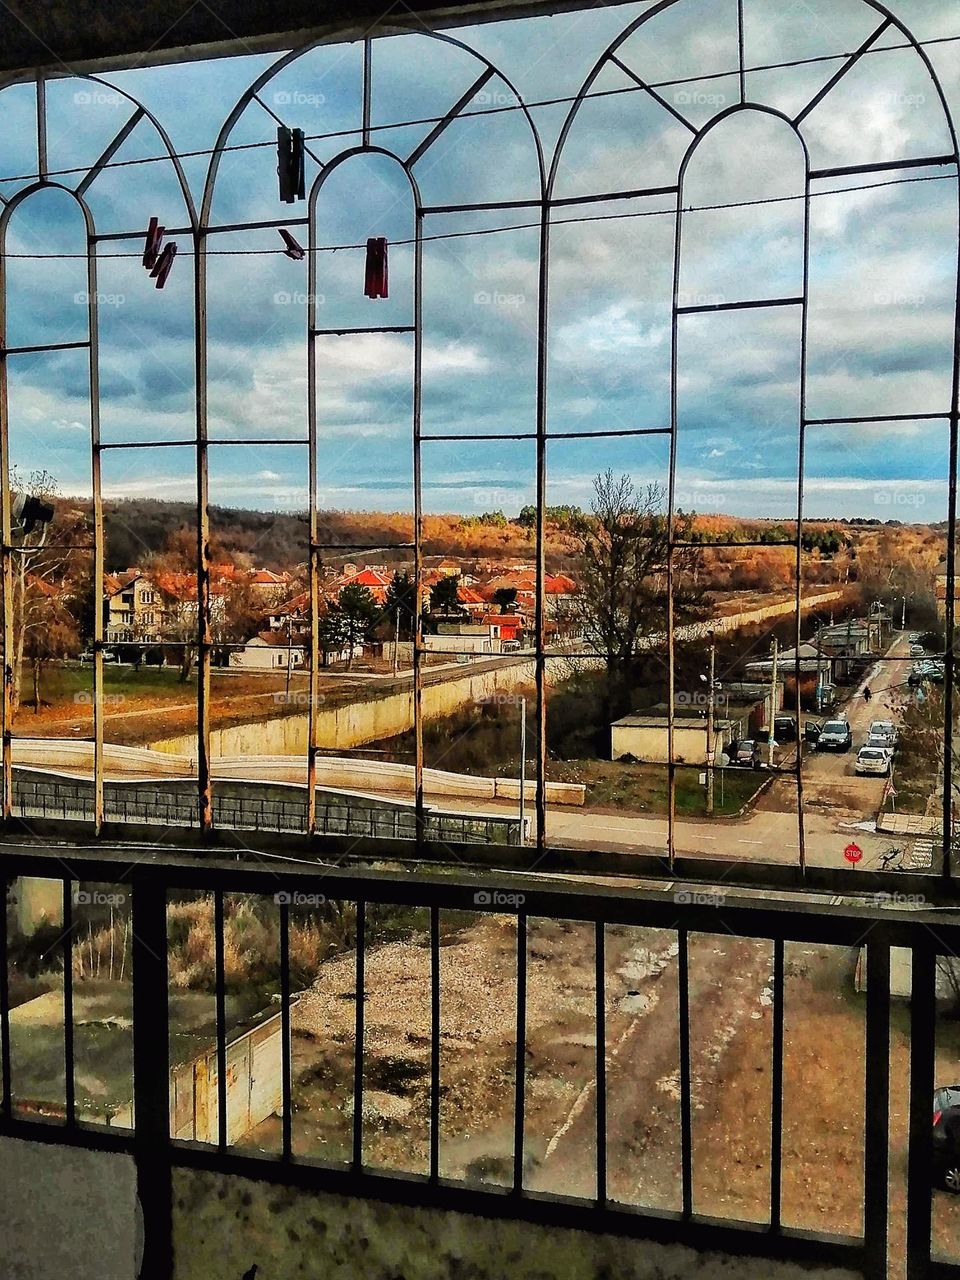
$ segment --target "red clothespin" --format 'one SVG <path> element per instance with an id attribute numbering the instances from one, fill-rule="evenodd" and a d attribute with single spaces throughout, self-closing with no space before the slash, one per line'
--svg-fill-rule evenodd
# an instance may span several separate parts
<path id="1" fill-rule="evenodd" d="M 150 217 L 142 262 L 144 267 L 149 270 L 153 269 L 159 256 L 165 231 L 165 227 L 158 225 L 158 217 Z"/>
<path id="2" fill-rule="evenodd" d="M 157 259 L 150 273 L 151 277 L 155 279 L 157 289 L 163 288 L 170 273 L 177 251 L 177 245 L 169 242 L 164 248 Z"/>
<path id="3" fill-rule="evenodd" d="M 290 258 L 297 261 L 302 260 L 305 255 L 305 250 L 285 228 L 278 228 L 279 233 L 285 244 L 284 254 Z"/>
<path id="4" fill-rule="evenodd" d="M 368 298 L 388 298 L 388 271 L 387 242 L 385 238 L 368 238 L 366 248 L 365 282 L 364 291 Z"/>
<path id="5" fill-rule="evenodd" d="M 280 201 L 291 203 L 305 197 L 304 156 L 304 134 L 302 129 L 290 129 L 282 125 L 277 130 L 279 192 Z"/>

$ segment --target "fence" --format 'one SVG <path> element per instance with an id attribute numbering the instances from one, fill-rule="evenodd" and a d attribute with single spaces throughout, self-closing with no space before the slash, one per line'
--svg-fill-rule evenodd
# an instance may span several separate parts
<path id="1" fill-rule="evenodd" d="M 146 1277 L 171 1275 L 173 1168 L 188 1167 L 348 1195 L 683 1243 L 697 1248 L 846 1267 L 878 1280 L 887 1275 L 891 999 L 889 977 L 892 946 L 908 948 L 912 961 L 909 1061 L 909 1137 L 906 1247 L 909 1278 L 960 1276 L 960 1265 L 931 1258 L 932 1096 L 934 1087 L 937 956 L 960 949 L 960 926 L 919 910 L 698 895 L 672 886 L 660 890 L 540 885 L 516 878 L 482 879 L 355 873 L 276 863 L 270 868 L 214 862 L 175 865 L 60 851 L 58 856 L 13 851 L 4 859 L 6 877 L 37 876 L 63 883 L 63 922 L 65 1119 L 59 1125 L 27 1118 L 16 1107 L 17 1063 L 11 1060 L 8 965 L 0 969 L 0 1021 L 4 1091 L 0 1133 L 44 1141 L 135 1153 L 146 1230 Z M 862 1208 L 862 1233 L 839 1236 L 794 1229 L 783 1222 L 784 1044 L 785 943 L 866 949 L 865 1050 L 862 1066 L 845 1065 L 842 1087 L 851 1099 L 862 1091 L 865 1124 L 858 1201 Z M 768 1211 L 760 1223 L 704 1216 L 694 1206 L 690 939 L 722 933 L 737 939 L 769 940 L 771 950 Z M 511 1187 L 494 1189 L 440 1176 L 440 1120 L 442 1039 L 441 912 L 466 912 L 510 917 L 517 939 L 513 992 L 516 1012 Z M 614 1059 L 606 1030 L 608 1010 L 605 941 L 614 926 L 641 926 L 667 931 L 676 952 L 679 1143 L 678 1211 L 627 1206 L 614 1197 L 607 1112 L 607 1072 Z M 544 922 L 576 922 L 593 934 L 595 966 L 589 990 L 597 1038 L 590 1085 L 597 1097 L 591 1156 L 592 1184 L 586 1196 L 554 1196 L 525 1186 L 528 1014 L 528 929 Z M 429 958 L 429 1156 L 423 1176 L 368 1167 L 364 1152 L 365 966 L 372 951 L 366 935 L 368 914 L 384 907 L 421 909 Z M 290 904 L 320 900 L 355 908 L 355 934 L 348 944 L 355 964 L 351 1154 L 335 1168 L 297 1156 L 292 1147 Z M 74 1084 L 73 989 L 74 885 L 78 882 L 124 885 L 131 903 L 134 1108 L 135 1128 L 130 1134 L 78 1124 Z M 224 964 L 224 894 L 262 894 L 278 911 L 278 965 L 282 1027 L 282 1102 L 277 1153 L 266 1158 L 230 1147 L 227 1128 L 227 1024 Z M 211 894 L 215 929 L 218 1105 L 213 1143 L 181 1144 L 170 1139 L 167 899 L 198 890 Z M 0 940 L 8 958 L 6 930 Z"/>

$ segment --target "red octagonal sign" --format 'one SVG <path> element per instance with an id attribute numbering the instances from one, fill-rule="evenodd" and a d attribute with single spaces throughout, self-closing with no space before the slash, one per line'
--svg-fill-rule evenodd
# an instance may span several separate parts
<path id="1" fill-rule="evenodd" d="M 852 842 L 844 848 L 844 856 L 847 861 L 855 865 L 862 859 L 863 855 L 862 849 L 855 843 Z"/>

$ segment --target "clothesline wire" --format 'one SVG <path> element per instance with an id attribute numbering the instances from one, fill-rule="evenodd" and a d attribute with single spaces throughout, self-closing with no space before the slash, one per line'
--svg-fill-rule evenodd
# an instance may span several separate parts
<path id="1" fill-rule="evenodd" d="M 896 186 L 957 179 L 957 174 L 936 174 L 886 180 L 814 192 L 704 205 L 682 206 L 681 213 L 730 210 L 799 201 L 835 195 L 842 195 Z M 662 216 L 676 216 L 676 206 L 663 209 L 643 210 L 552 219 L 550 227 Z M 483 236 L 530 229 L 539 229 L 541 223 L 537 221 L 420 236 L 420 243 L 433 242 Z M 239 249 L 207 250 L 207 256 L 287 256 L 285 249 L 279 246 L 274 249 Z M 48 254 L 4 252 L 0 256 L 7 259 L 38 260 L 88 259 L 86 253 L 52 253 Z M 322 253 L 367 249 L 365 242 L 315 246 L 311 252 Z M 96 260 L 115 259 L 141 259 L 142 251 L 99 253 Z M 388 241 L 393 248 L 417 244 L 416 237 Z M 193 257 L 193 253 L 187 250 L 178 256 Z"/>
<path id="2" fill-rule="evenodd" d="M 584 94 L 583 102 L 629 94 L 729 78 L 740 74 L 740 68 L 631 85 Z M 578 94 L 559 97 L 512 103 L 460 112 L 459 119 L 470 119 L 507 113 L 570 104 L 577 100 Z M 218 149 L 211 147 L 169 152 L 161 155 L 107 161 L 101 166 L 101 170 L 213 156 Z M 744 74 L 789 69 L 846 59 L 854 55 L 850 52 L 748 66 L 743 68 Z M 371 125 L 366 132 L 370 134 L 417 126 L 441 124 L 446 116 L 431 116 Z M 352 128 L 304 135 L 305 143 L 359 136 L 363 130 L 358 126 Z M 274 138 L 255 142 L 229 144 L 219 149 L 221 154 L 276 147 Z M 90 172 L 91 165 L 46 170 L 46 177 L 63 177 Z M 902 43 L 871 48 L 865 51 L 864 56 L 914 49 L 913 43 Z M 960 41 L 959 34 L 934 38 L 916 43 L 922 48 Z M 22 182 L 36 179 L 36 172 L 0 177 L 0 183 Z"/>

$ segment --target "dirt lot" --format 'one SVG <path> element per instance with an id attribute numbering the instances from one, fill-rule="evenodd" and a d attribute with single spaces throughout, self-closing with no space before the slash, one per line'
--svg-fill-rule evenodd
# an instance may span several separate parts
<path id="1" fill-rule="evenodd" d="M 771 945 L 716 934 L 690 938 L 690 986 L 695 1210 L 708 1214 L 763 1221 L 769 1213 L 772 1001 Z M 782 1218 L 787 1225 L 854 1234 L 862 1227 L 864 1001 L 853 988 L 854 952 L 788 943 L 786 951 Z M 680 1146 L 677 949 L 672 933 L 616 926 L 606 933 L 606 1017 L 608 1194 L 619 1202 L 674 1209 L 680 1206 Z M 441 1175 L 506 1185 L 512 1178 L 516 934 L 512 919 L 491 917 L 444 936 L 441 952 Z M 591 1198 L 595 1193 L 595 1052 L 593 929 L 568 922 L 530 921 L 528 957 L 525 1186 Z M 421 1172 L 427 1168 L 429 1144 L 429 954 L 423 934 L 369 950 L 366 962 L 364 1156 L 371 1165 Z M 350 1158 L 355 981 L 352 956 L 327 964 L 294 1010 L 294 1141 L 297 1152 L 334 1160 Z M 891 1259 L 903 1258 L 908 1086 L 908 1010 L 895 1005 L 891 1043 Z M 939 1251 L 960 1257 L 960 1200 L 934 1193 L 934 1239 Z M 937 1081 L 944 1084 L 960 1078 L 960 1024 L 940 1021 Z M 268 1149 L 276 1146 L 275 1121 L 250 1137 Z"/>

